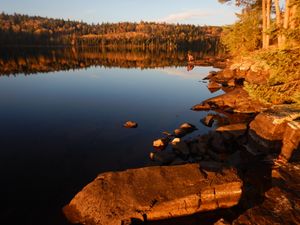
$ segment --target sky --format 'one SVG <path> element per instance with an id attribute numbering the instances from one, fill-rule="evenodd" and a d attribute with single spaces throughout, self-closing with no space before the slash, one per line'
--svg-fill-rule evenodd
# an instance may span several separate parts
<path id="1" fill-rule="evenodd" d="M 17 13 L 32 15 L 44 16 L 54 18 L 59 18 L 82 21 L 89 23 L 116 22 L 123 22 L 127 21 L 131 22 L 148 21 L 173 23 L 203 25 L 223 25 L 235 23 L 236 18 L 235 13 L 239 10 L 232 5 L 218 3 L 218 0 L 0 0 L 0 11 L 10 14 Z"/>

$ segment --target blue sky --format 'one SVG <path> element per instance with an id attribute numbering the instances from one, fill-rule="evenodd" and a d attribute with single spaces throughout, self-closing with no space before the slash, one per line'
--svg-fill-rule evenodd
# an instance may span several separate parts
<path id="1" fill-rule="evenodd" d="M 233 5 L 225 5 L 219 4 L 217 0 L 46 0 L 0 0 L 0 10 L 10 14 L 15 12 L 18 13 L 68 19 L 75 20 L 81 20 L 90 23 L 115 22 L 130 21 L 134 22 L 145 21 L 150 21 L 174 23 L 180 23 L 200 25 L 218 25 L 231 24 L 236 20 L 235 13 L 237 10 Z"/>

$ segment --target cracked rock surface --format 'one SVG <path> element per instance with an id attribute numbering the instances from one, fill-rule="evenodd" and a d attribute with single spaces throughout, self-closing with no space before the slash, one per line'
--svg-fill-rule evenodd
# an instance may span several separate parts
<path id="1" fill-rule="evenodd" d="M 189 215 L 199 212 L 232 207 L 238 203 L 242 193 L 242 183 L 234 169 L 228 168 L 218 172 L 211 172 L 201 169 L 201 165 L 197 164 L 184 164 L 186 165 L 161 167 L 148 167 L 137 169 L 131 169 L 120 172 L 109 172 L 101 174 L 74 197 L 70 203 L 63 210 L 70 221 L 75 223 L 105 225 L 112 225 L 131 224 L 130 221 L 134 221 L 157 220 Z"/>

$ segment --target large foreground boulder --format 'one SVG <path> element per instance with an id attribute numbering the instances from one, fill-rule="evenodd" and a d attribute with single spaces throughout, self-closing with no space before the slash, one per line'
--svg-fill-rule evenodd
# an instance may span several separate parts
<path id="1" fill-rule="evenodd" d="M 137 169 L 131 169 L 121 172 L 109 172 L 101 174 L 74 197 L 70 203 L 64 209 L 65 214 L 69 220 L 75 223 L 105 225 L 113 225 L 130 224 L 134 221 L 157 220 L 189 215 L 199 212 L 231 207 L 238 204 L 242 190 L 242 183 L 234 169 L 224 169 L 219 173 L 202 170 L 200 164 L 184 164 L 186 165 L 161 167 L 149 167 Z"/>

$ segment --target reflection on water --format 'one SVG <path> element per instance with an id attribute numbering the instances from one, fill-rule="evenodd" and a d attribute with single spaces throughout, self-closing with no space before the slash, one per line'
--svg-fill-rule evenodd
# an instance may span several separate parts
<path id="1" fill-rule="evenodd" d="M 127 68 L 152 68 L 176 66 L 183 66 L 187 64 L 187 52 L 172 51 L 168 52 L 164 51 L 152 51 L 148 50 L 142 51 L 114 51 L 96 48 L 90 48 L 39 48 L 32 49 L 30 48 L 0 48 L 0 75 L 6 75 L 22 73 L 29 74 L 43 72 L 47 72 L 65 70 L 84 68 L 95 66 Z M 212 57 L 217 54 L 213 51 L 206 52 L 205 50 L 200 52 L 192 52 L 195 58 L 201 59 L 204 57 Z M 188 69 L 192 69 L 190 65 Z"/>
<path id="2" fill-rule="evenodd" d="M 213 67 L 197 67 L 188 72 L 186 67 L 173 67 L 186 64 L 185 53 L 173 53 L 169 55 L 157 55 L 147 52 L 129 54 L 128 52 L 107 52 L 102 54 L 64 49 L 57 50 L 43 48 L 18 52 L 12 55 L 12 50 L 1 53 L 1 74 L 19 73 L 18 76 L 0 76 L 0 156 L 1 194 L 0 217 L 3 224 L 42 225 L 67 224 L 61 212 L 61 208 L 85 185 L 93 179 L 99 172 L 149 165 L 148 154 L 152 149 L 152 141 L 161 136 L 161 132 L 165 130 L 171 131 L 185 121 L 195 124 L 199 129 L 193 136 L 208 130 L 199 121 L 206 113 L 190 111 L 190 107 L 211 96 L 204 83 L 199 82 Z M 138 121 L 139 125 L 138 129 L 123 129 L 122 124 L 128 120 Z M 21 74 L 36 73 L 36 75 L 26 76 Z M 144 70 L 139 68 L 157 68 Z M 69 69 L 86 68 L 79 70 Z"/>

